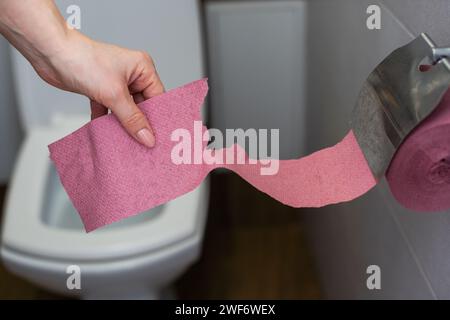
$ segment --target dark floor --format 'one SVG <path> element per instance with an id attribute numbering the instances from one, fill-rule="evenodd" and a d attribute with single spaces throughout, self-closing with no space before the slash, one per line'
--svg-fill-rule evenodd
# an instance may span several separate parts
<path id="1" fill-rule="evenodd" d="M 211 199 L 202 257 L 176 284 L 179 298 L 192 299 L 316 299 L 321 297 L 317 279 L 305 241 L 298 210 L 284 206 L 258 191 L 234 174 L 213 173 L 211 177 Z M 46 299 L 55 297 L 10 274 L 0 266 L 0 299 Z M 0 209 L 5 190 L 0 187 Z"/>

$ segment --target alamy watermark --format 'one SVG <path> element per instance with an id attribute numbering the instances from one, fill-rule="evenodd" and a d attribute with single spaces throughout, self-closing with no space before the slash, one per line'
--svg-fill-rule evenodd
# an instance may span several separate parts
<path id="1" fill-rule="evenodd" d="M 77 5 L 72 4 L 67 7 L 66 12 L 68 15 L 66 19 L 66 23 L 68 28 L 71 29 L 77 29 L 77 30 L 81 29 L 81 8 Z"/>
<path id="2" fill-rule="evenodd" d="M 366 272 L 369 276 L 366 281 L 366 285 L 369 290 L 381 290 L 381 268 L 377 265 L 371 265 L 367 267 Z"/>
<path id="3" fill-rule="evenodd" d="M 217 129 L 211 129 L 204 131 L 202 121 L 194 121 L 193 127 L 193 131 L 182 128 L 174 130 L 171 135 L 171 141 L 178 143 L 173 147 L 171 154 L 172 162 L 177 165 L 186 164 L 230 165 L 237 164 L 241 164 L 260 165 L 260 175 L 274 175 L 278 173 L 279 167 L 279 129 L 271 129 L 270 132 L 266 129 L 248 129 L 244 131 L 243 129 L 226 129 L 225 138 L 221 131 Z M 234 147 L 224 148 L 224 142 L 231 144 L 237 142 L 238 147 Z M 245 146 L 249 150 L 248 157 L 244 150 Z M 206 149 L 204 146 L 206 142 L 211 142 Z M 270 145 L 270 156 L 268 153 L 269 143 Z M 270 140 L 267 138 L 270 133 Z"/>
<path id="4" fill-rule="evenodd" d="M 366 13 L 369 15 L 366 21 L 366 25 L 369 30 L 380 30 L 381 28 L 381 9 L 379 5 L 371 5 L 367 7 Z"/>
<path id="5" fill-rule="evenodd" d="M 81 268 L 77 265 L 69 265 L 66 269 L 66 273 L 70 275 L 66 278 L 66 285 L 67 289 L 72 290 L 81 290 Z"/>

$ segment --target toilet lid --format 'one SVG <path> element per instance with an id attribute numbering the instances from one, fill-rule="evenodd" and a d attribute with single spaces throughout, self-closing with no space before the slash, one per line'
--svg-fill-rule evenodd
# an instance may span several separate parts
<path id="1" fill-rule="evenodd" d="M 74 230 L 58 228 L 45 221 L 43 211 L 47 209 L 44 205 L 46 195 L 50 192 L 48 187 L 51 164 L 46 147 L 49 143 L 64 135 L 69 128 L 56 127 L 34 128 L 30 133 L 24 144 L 18 160 L 15 172 L 12 178 L 5 209 L 2 239 L 2 245 L 11 250 L 31 256 L 38 256 L 46 259 L 80 261 L 93 261 L 117 259 L 160 251 L 194 237 L 202 237 L 207 208 L 207 192 L 206 182 L 193 191 L 168 203 L 152 218 L 130 226 L 102 228 L 90 233 L 80 229 Z"/>
<path id="2" fill-rule="evenodd" d="M 130 48 L 146 51 L 151 55 L 166 88 L 174 88 L 203 77 L 203 57 L 201 23 L 199 5 L 197 0 L 175 0 L 171 1 L 161 0 L 133 0 L 131 6 L 129 1 L 109 1 L 107 6 L 101 1 L 80 0 L 74 1 L 59 0 L 57 3 L 62 14 L 67 17 L 67 8 L 71 5 L 79 5 L 81 9 L 81 31 L 92 38 Z M 11 54 L 13 77 L 16 98 L 19 106 L 22 124 L 27 131 L 36 126 L 46 126 L 50 124 L 55 113 L 59 113 L 67 115 L 89 115 L 89 102 L 86 97 L 56 89 L 42 81 L 31 66 L 18 51 L 11 47 Z"/>

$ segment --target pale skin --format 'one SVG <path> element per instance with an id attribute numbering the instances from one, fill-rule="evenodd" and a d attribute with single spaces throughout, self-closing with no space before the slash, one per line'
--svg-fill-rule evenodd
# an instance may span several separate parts
<path id="1" fill-rule="evenodd" d="M 148 121 L 136 104 L 144 100 L 151 98 L 164 92 L 164 87 L 159 77 L 151 57 L 145 52 L 131 50 L 108 44 L 94 41 L 76 30 L 69 28 L 52 0 L 0 0 L 0 33 L 29 61 L 41 78 L 50 84 L 60 89 L 81 94 L 87 96 L 91 102 L 91 113 L 92 119 L 108 114 L 108 108 L 114 113 L 126 131 L 140 143 L 150 148 L 155 145 L 155 136 Z"/>

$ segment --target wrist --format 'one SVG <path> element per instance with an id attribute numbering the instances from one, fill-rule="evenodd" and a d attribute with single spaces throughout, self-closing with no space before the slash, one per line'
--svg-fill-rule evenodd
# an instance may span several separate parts
<path id="1" fill-rule="evenodd" d="M 6 0 L 0 1 L 0 31 L 9 41 L 14 46 L 32 63 L 44 63 L 44 60 L 49 59 L 58 54 L 63 50 L 66 42 L 76 30 L 72 30 L 68 27 L 66 22 L 59 12 L 56 6 L 52 0 L 46 0 L 38 1 L 30 0 L 26 1 Z"/>
<path id="2" fill-rule="evenodd" d="M 86 71 L 83 66 L 87 59 L 86 54 L 87 50 L 91 45 L 92 40 L 75 30 L 67 29 L 64 35 L 57 39 L 53 38 L 53 42 L 51 47 L 47 47 L 36 55 L 34 60 L 30 59 L 30 61 L 37 72 L 45 81 L 58 88 L 71 91 L 78 92 L 79 88 L 72 87 L 73 77 Z"/>
<path id="3" fill-rule="evenodd" d="M 78 64 L 83 59 L 81 56 L 86 49 L 92 46 L 92 40 L 86 36 L 74 29 L 66 28 L 64 35 L 61 38 L 54 42 L 54 46 L 48 50 L 45 54 L 45 58 L 46 62 L 53 68 L 57 70 L 70 70 L 73 66 Z"/>
<path id="4" fill-rule="evenodd" d="M 50 45 L 40 50 L 42 56 L 46 58 L 49 61 L 54 61 L 59 60 L 70 55 L 70 53 L 74 51 L 77 44 L 81 42 L 83 37 L 81 33 L 74 29 L 69 29 L 68 27 L 64 26 L 62 31 L 52 40 Z"/>

